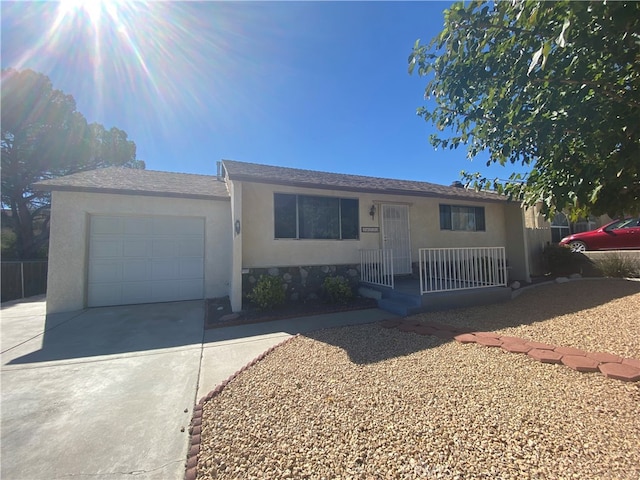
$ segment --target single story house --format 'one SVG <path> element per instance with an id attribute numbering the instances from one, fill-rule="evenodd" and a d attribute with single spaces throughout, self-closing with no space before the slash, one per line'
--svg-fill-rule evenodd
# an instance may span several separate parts
<path id="1" fill-rule="evenodd" d="M 352 279 L 393 287 L 393 277 L 418 274 L 423 281 L 438 277 L 455 286 L 472 284 L 458 276 L 472 272 L 471 264 L 491 265 L 494 273 L 481 273 L 484 284 L 506 285 L 508 279 L 530 281 L 523 210 L 520 205 L 492 192 L 478 192 L 457 186 L 444 186 L 431 183 L 331 173 L 224 160 L 219 162 L 217 176 L 112 168 L 83 172 L 38 183 L 40 190 L 52 191 L 52 205 L 47 302 L 48 313 L 76 310 L 87 307 L 210 298 L 229 296 L 233 311 L 242 310 L 242 299 L 261 275 L 279 275 L 288 287 L 289 298 L 295 300 L 310 294 L 306 286 L 325 276 L 339 274 Z M 466 273 L 451 269 L 453 264 L 464 267 Z"/>

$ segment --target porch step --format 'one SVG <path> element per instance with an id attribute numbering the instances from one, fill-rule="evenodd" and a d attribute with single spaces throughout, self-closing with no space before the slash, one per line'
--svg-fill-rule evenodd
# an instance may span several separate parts
<path id="1" fill-rule="evenodd" d="M 360 286 L 358 290 L 358 294 L 363 297 L 368 298 L 374 299 L 379 301 L 382 297 L 382 292 L 365 286 Z"/>
<path id="2" fill-rule="evenodd" d="M 378 307 L 383 310 L 390 312 L 403 317 L 420 312 L 422 309 L 421 305 L 415 303 L 416 300 L 396 297 L 386 297 L 378 300 Z"/>
<path id="3" fill-rule="evenodd" d="M 399 301 L 411 306 L 420 306 L 422 302 L 421 301 L 421 296 L 418 294 L 408 293 L 397 290 L 387 289 L 382 290 L 382 295 L 383 299 L 390 299 Z"/>
<path id="4" fill-rule="evenodd" d="M 420 296 L 419 287 L 416 281 L 413 286 L 410 280 L 402 282 L 397 282 L 396 289 L 378 286 L 362 285 L 366 288 L 369 298 L 377 298 L 379 308 L 401 316 L 406 316 L 422 312 L 435 311 L 497 303 L 509 300 L 511 296 L 511 288 L 505 287 L 496 287 L 428 293 Z M 377 296 L 371 291 L 376 291 Z"/>
<path id="5" fill-rule="evenodd" d="M 421 311 L 434 311 L 468 307 L 492 304 L 503 302 L 511 299 L 511 288 L 507 287 L 491 287 L 489 288 L 474 289 L 425 294 L 422 298 L 422 307 Z"/>

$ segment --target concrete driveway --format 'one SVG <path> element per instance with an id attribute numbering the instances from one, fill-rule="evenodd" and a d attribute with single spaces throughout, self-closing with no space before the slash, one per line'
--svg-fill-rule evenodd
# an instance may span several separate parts
<path id="1" fill-rule="evenodd" d="M 133 477 L 143 479 L 183 479 L 188 443 L 188 428 L 194 404 L 219 383 L 264 351 L 294 333 L 341 325 L 378 321 L 391 315 L 379 310 L 367 310 L 203 331 L 203 301 L 197 301 L 87 309 L 67 314 L 45 316 L 45 297 L 3 304 L 1 314 L 1 478 L 20 480 L 45 480 L 75 477 L 122 479 Z"/>

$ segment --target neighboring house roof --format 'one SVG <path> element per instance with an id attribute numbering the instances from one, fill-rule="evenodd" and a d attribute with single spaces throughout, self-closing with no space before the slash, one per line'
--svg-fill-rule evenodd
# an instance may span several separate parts
<path id="1" fill-rule="evenodd" d="M 109 167 L 101 169 L 87 171 L 43 181 L 36 183 L 34 186 L 44 191 L 69 191 L 126 194 L 171 197 L 203 199 L 229 199 L 229 194 L 224 182 L 219 181 L 216 176 L 166 172 L 118 167 Z"/>
<path id="2" fill-rule="evenodd" d="M 445 186 L 426 182 L 413 181 L 324 172 L 241 162 L 229 160 L 222 161 L 228 179 L 233 180 L 311 188 L 406 195 L 446 198 L 453 199 L 487 201 L 505 201 L 506 197 L 493 192 L 477 191 L 460 187 Z"/>

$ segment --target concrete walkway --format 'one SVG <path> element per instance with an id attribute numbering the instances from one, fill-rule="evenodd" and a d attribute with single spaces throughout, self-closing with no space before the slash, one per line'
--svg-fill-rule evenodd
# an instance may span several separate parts
<path id="1" fill-rule="evenodd" d="M 388 313 L 376 309 L 293 319 L 203 331 L 204 306 L 202 301 L 87 309 L 67 314 L 45 316 L 45 298 L 38 297 L 19 302 L 9 302 L 2 305 L 0 325 L 2 360 L 1 383 L 1 463 L 0 478 L 33 480 L 78 477 L 118 479 L 182 479 L 188 446 L 188 427 L 194 404 L 217 385 L 267 349 L 292 335 L 330 327 L 378 321 L 391 317 Z"/>

